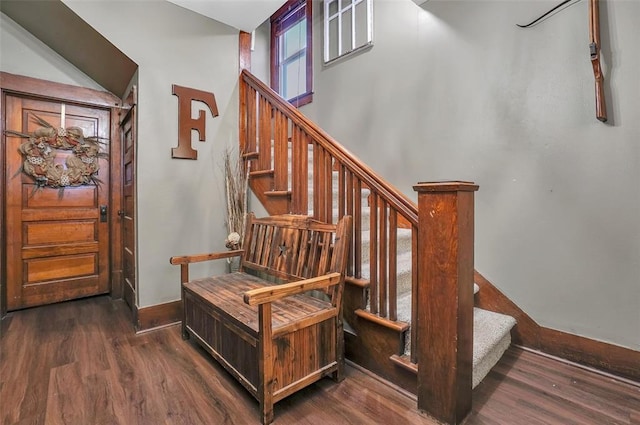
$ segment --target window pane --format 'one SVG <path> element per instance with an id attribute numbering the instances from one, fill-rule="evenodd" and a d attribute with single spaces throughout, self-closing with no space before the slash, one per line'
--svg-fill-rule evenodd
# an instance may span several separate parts
<path id="1" fill-rule="evenodd" d="M 368 40 L 368 31 L 367 24 L 368 26 L 367 7 L 367 1 L 362 1 L 355 6 L 356 27 L 356 47 L 362 46 L 368 43 L 371 40 Z"/>
<path id="2" fill-rule="evenodd" d="M 342 18 L 342 54 L 353 50 L 352 43 L 352 9 L 348 9 L 343 13 Z"/>
<path id="3" fill-rule="evenodd" d="M 338 10 L 338 2 L 339 1 L 335 0 L 329 3 L 329 5 L 328 10 L 329 8 L 329 16 L 331 16 L 335 14 Z"/>
<path id="4" fill-rule="evenodd" d="M 336 18 L 329 22 L 329 39 L 324 41 L 329 44 L 329 60 L 330 60 L 339 56 L 338 49 L 338 19 Z"/>
<path id="5" fill-rule="evenodd" d="M 302 54 L 299 58 L 293 61 L 283 64 L 281 71 L 281 86 L 282 96 L 286 99 L 291 99 L 306 92 L 306 54 Z"/>
<path id="6" fill-rule="evenodd" d="M 312 6 L 311 0 L 295 0 L 287 2 L 286 7 L 282 7 L 270 18 L 271 28 L 271 79 L 271 87 L 277 90 L 280 95 L 290 101 L 295 100 L 296 106 L 301 106 L 312 101 L 312 64 L 310 60 L 311 56 L 307 51 L 311 46 L 311 28 Z M 337 6 L 337 0 L 330 0 L 335 2 Z"/>
<path id="7" fill-rule="evenodd" d="M 289 29 L 283 34 L 282 39 L 281 60 L 285 60 L 293 55 L 302 49 L 306 47 L 306 21 L 302 20 Z"/>

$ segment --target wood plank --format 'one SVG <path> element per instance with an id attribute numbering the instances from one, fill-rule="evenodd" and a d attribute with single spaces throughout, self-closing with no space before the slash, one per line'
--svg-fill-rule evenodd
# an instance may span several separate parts
<path id="1" fill-rule="evenodd" d="M 266 282 L 261 279 L 250 275 L 227 274 L 215 277 L 215 281 L 211 278 L 205 278 L 192 281 L 183 286 L 186 290 L 210 304 L 218 307 L 224 312 L 240 321 L 243 328 L 248 332 L 253 332 L 256 336 L 258 331 L 258 310 L 256 306 L 247 305 L 243 298 L 245 293 L 254 289 L 263 288 Z M 301 320 L 329 307 L 330 303 L 305 295 L 295 295 L 289 298 L 273 302 L 273 328 L 277 329 L 282 326 L 288 325 L 291 321 Z M 302 304 L 304 309 L 293 308 Z"/>
<path id="2" fill-rule="evenodd" d="M 341 279 L 340 273 L 335 272 L 333 273 L 304 280 L 287 283 L 265 287 L 255 289 L 245 292 L 243 298 L 245 303 L 252 305 L 256 305 L 264 303 L 276 301 L 295 294 L 299 294 L 308 291 L 325 288 L 330 285 L 335 285 L 339 283 Z"/>
<path id="3" fill-rule="evenodd" d="M 379 267 L 378 281 L 379 291 L 379 298 L 378 302 L 379 308 L 379 312 L 382 317 L 387 317 L 388 309 L 387 310 L 388 300 L 388 263 L 389 253 L 387 252 L 388 240 L 389 237 L 388 232 L 388 211 L 387 204 L 384 200 L 380 199 L 378 203 L 379 204 L 374 207 L 379 209 L 380 213 L 379 221 L 378 244 L 379 245 L 378 252 L 379 257 L 378 261 Z M 394 305 L 396 300 L 394 299 Z"/>
<path id="4" fill-rule="evenodd" d="M 97 274 L 98 259 L 95 253 L 88 253 L 86 254 L 68 255 L 49 258 L 29 259 L 24 262 L 25 275 L 24 285 L 32 284 L 51 280 L 75 278 L 81 276 L 88 276 Z"/>
<path id="5" fill-rule="evenodd" d="M 378 267 L 378 245 L 375 243 L 369 243 L 369 254 L 370 298 L 370 309 L 372 314 L 378 314 L 379 310 L 379 302 L 378 304 L 379 294 Z M 378 241 L 378 207 L 378 198 L 376 193 L 371 193 L 369 197 L 370 207 L 370 241 Z"/>
<path id="6" fill-rule="evenodd" d="M 61 256 L 73 256 L 79 254 L 91 253 L 98 252 L 99 246 L 99 242 L 80 243 L 71 245 L 57 245 L 38 247 L 23 248 L 22 255 L 23 260 L 27 260 L 40 257 Z"/>
<path id="7" fill-rule="evenodd" d="M 23 292 L 24 296 L 29 298 L 29 302 L 23 302 L 24 307 L 31 307 L 41 305 L 50 302 L 58 302 L 70 300 L 70 299 L 89 296 L 107 292 L 100 288 L 100 283 L 97 276 L 81 276 L 83 277 L 72 278 L 59 281 L 56 285 L 34 283 L 36 284 L 23 285 Z"/>
<path id="8" fill-rule="evenodd" d="M 68 187 L 64 188 L 64 196 L 60 197 L 60 189 L 56 188 L 40 188 L 34 191 L 30 188 L 24 185 L 23 192 L 24 207 L 32 209 L 45 208 L 52 208 L 52 206 L 56 208 L 92 208 L 96 206 L 97 190 L 97 186 L 90 186 Z"/>
<path id="9" fill-rule="evenodd" d="M 275 111 L 274 148 L 274 185 L 273 189 L 276 191 L 288 191 L 289 187 L 288 186 L 289 177 L 288 170 L 289 161 L 288 154 L 288 122 L 285 116 L 279 111 Z"/>
<path id="10" fill-rule="evenodd" d="M 274 394 L 273 387 L 275 383 L 273 377 L 273 373 L 272 350 L 271 346 L 272 342 L 272 336 L 271 303 L 259 305 L 259 331 L 260 337 L 258 349 L 258 364 L 259 374 L 258 399 L 260 404 L 262 424 L 270 424 L 273 420 L 274 415 L 273 406 L 274 400 L 273 396 Z"/>
<path id="11" fill-rule="evenodd" d="M 258 405 L 249 393 L 195 344 L 181 339 L 180 327 L 172 326 L 136 336 L 125 302 L 102 296 L 9 313 L 1 322 L 0 355 L 0 401 L 0 422 L 4 424 L 64 423 L 63 409 L 47 410 L 63 400 L 74 403 L 77 409 L 88 407 L 88 418 L 116 418 L 111 422 L 82 422 L 123 424 L 164 423 L 171 417 L 171 423 L 212 424 L 224 423 L 257 424 Z M 485 381 L 474 390 L 473 408 L 466 425 L 572 424 L 577 417 L 585 420 L 579 425 L 637 424 L 640 417 L 640 384 L 634 385 L 512 347 Z M 379 423 L 396 424 L 435 425 L 435 421 L 418 412 L 415 398 L 354 365 L 347 365 L 345 380 L 338 384 L 328 379 L 321 380 L 275 404 L 276 423 L 303 425 L 330 424 L 358 425 Z M 591 407 L 600 414 L 593 418 L 586 416 Z M 85 383 L 92 389 L 85 396 Z M 94 371 L 97 360 L 100 371 Z"/>
<path id="12" fill-rule="evenodd" d="M 260 155 L 256 165 L 257 165 L 257 170 L 271 170 L 271 160 L 272 156 L 271 152 L 272 130 L 272 107 L 264 96 L 260 95 L 258 109 L 259 107 L 258 122 L 258 151 Z"/>
<path id="13" fill-rule="evenodd" d="M 74 243 L 95 241 L 97 238 L 97 221 L 77 221 L 70 220 L 62 222 L 55 221 L 41 222 L 28 222 L 24 223 L 23 228 L 24 232 L 23 236 L 24 246 L 34 245 Z"/>
<path id="14" fill-rule="evenodd" d="M 397 212 L 390 208 L 389 215 L 389 227 L 390 231 L 389 238 L 389 253 L 388 257 L 389 265 L 388 263 L 389 273 L 389 287 L 388 291 L 389 305 L 389 320 L 397 320 L 397 258 L 398 254 L 397 243 Z"/>

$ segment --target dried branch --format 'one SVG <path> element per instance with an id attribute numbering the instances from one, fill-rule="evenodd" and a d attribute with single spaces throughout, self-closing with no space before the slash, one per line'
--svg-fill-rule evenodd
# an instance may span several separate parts
<path id="1" fill-rule="evenodd" d="M 241 162 L 242 155 L 240 152 L 237 157 L 232 156 L 231 149 L 225 149 L 224 156 L 225 190 L 226 196 L 227 218 L 227 228 L 229 235 L 225 243 L 229 249 L 239 249 L 242 244 L 244 236 L 244 231 L 248 206 L 248 185 L 249 169 Z M 232 234 L 236 232 L 238 236 Z"/>

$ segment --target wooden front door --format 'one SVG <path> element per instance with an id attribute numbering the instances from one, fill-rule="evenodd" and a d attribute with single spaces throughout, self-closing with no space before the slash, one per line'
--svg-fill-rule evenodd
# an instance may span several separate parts
<path id="1" fill-rule="evenodd" d="M 104 158 L 99 160 L 98 178 L 101 185 L 85 185 L 61 189 L 48 187 L 36 188 L 34 179 L 21 171 L 24 158 L 18 149 L 27 139 L 6 135 L 5 140 L 5 183 L 6 277 L 7 309 L 12 310 L 109 292 L 109 192 L 109 161 Z M 35 120 L 36 115 L 56 128 L 80 127 L 85 137 L 98 136 L 104 144 L 102 150 L 109 153 L 110 125 L 110 110 L 18 96 L 6 95 L 4 129 L 31 134 L 42 125 Z M 57 150 L 55 162 L 62 165 L 71 151 Z"/>

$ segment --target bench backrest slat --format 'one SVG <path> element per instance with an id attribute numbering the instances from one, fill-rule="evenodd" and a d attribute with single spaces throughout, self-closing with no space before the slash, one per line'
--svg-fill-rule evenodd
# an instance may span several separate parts
<path id="1" fill-rule="evenodd" d="M 257 218 L 251 213 L 248 218 L 243 247 L 244 251 L 239 270 L 256 272 L 261 277 L 277 282 L 289 282 L 318 276 L 333 272 L 338 272 L 344 275 L 349 244 L 351 216 L 344 217 L 335 225 L 321 222 L 306 216 L 296 215 L 283 215 Z M 332 287 L 327 293 L 334 305 L 339 304 L 343 288 Z"/>

